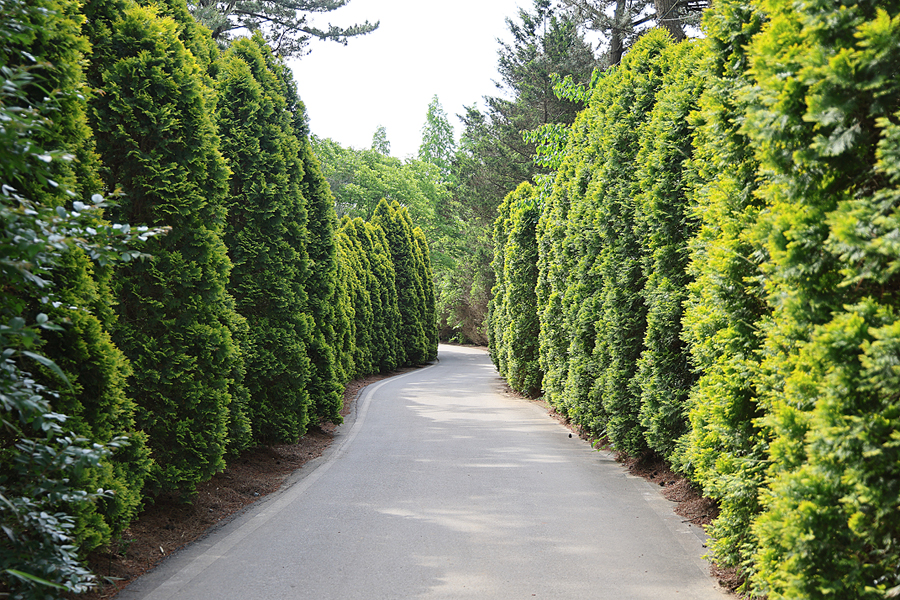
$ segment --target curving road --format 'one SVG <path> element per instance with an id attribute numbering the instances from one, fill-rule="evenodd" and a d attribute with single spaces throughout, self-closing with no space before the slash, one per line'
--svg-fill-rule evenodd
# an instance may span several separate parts
<path id="1" fill-rule="evenodd" d="M 484 350 L 441 345 L 438 363 L 367 387 L 356 404 L 357 414 L 342 426 L 329 452 L 296 473 L 290 486 L 263 501 L 241 517 L 178 554 L 119 594 L 118 599 L 176 600 L 399 599 L 480 599 L 719 600 L 729 597 L 708 574 L 699 528 L 683 524 L 656 487 L 628 474 L 606 453 L 594 451 L 534 404 L 502 393 L 502 383 Z"/>

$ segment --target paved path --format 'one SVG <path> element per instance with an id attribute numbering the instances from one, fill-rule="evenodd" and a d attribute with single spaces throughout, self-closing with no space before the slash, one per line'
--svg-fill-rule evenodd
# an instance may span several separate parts
<path id="1" fill-rule="evenodd" d="M 121 600 L 281 600 L 305 598 L 320 600 L 436 599 L 719 600 L 728 597 L 708 574 L 699 528 L 683 524 L 656 487 L 628 474 L 608 454 L 594 451 L 533 403 L 503 393 L 501 383 L 485 351 L 441 345 L 438 364 L 368 386 L 356 404 L 358 413 L 343 426 L 329 452 L 296 473 L 293 485 L 261 502 L 246 514 L 166 561 L 160 568 L 129 586 L 117 597 Z"/>

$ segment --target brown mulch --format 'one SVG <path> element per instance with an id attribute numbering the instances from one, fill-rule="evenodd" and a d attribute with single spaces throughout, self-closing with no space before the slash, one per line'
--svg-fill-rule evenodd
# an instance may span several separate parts
<path id="1" fill-rule="evenodd" d="M 230 461 L 226 469 L 198 487 L 196 496 L 187 503 L 175 496 L 158 496 L 125 531 L 119 539 L 92 552 L 88 558 L 89 567 L 97 575 L 100 585 L 90 593 L 79 595 L 77 599 L 98 600 L 112 598 L 130 582 L 156 566 L 167 556 L 208 533 L 211 529 L 226 523 L 248 506 L 261 498 L 278 490 L 286 478 L 309 461 L 321 456 L 333 440 L 336 425 L 329 423 L 309 427 L 308 432 L 295 444 L 284 444 L 250 449 Z M 353 404 L 362 389 L 374 382 L 416 369 L 412 367 L 385 374 L 375 375 L 347 383 L 344 393 L 344 403 L 341 415 L 346 417 L 354 408 Z"/>

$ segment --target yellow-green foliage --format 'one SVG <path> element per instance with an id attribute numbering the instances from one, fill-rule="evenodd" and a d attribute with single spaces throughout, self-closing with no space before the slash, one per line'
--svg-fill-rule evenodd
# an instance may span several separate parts
<path id="1" fill-rule="evenodd" d="M 523 183 L 506 197 L 498 210 L 499 214 L 494 226 L 495 257 L 493 263 L 496 280 L 489 308 L 487 325 L 492 360 L 513 389 L 535 396 L 540 395 L 542 376 L 538 360 L 538 336 L 539 328 L 536 291 L 537 275 L 537 243 L 535 231 L 540 212 L 535 189 L 528 183 Z"/>

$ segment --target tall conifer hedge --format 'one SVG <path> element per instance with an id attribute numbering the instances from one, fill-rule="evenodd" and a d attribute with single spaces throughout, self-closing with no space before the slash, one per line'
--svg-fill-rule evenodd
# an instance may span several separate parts
<path id="1" fill-rule="evenodd" d="M 254 440 L 263 443 L 296 441 L 305 431 L 309 420 L 310 402 L 307 386 L 311 369 L 306 348 L 310 335 L 310 319 L 304 310 L 307 300 L 305 284 L 307 265 L 306 244 L 307 209 L 301 190 L 303 167 L 299 157 L 299 147 L 281 91 L 281 84 L 267 63 L 266 54 L 270 52 L 259 35 L 235 42 L 224 58 L 218 79 L 220 97 L 218 118 L 223 153 L 233 171 L 229 182 L 228 215 L 224 238 L 233 264 L 229 287 L 237 302 L 237 310 L 253 324 L 244 343 L 247 372 L 245 380 L 251 399 L 248 409 Z"/>
<path id="2" fill-rule="evenodd" d="M 496 280 L 492 299 L 489 305 L 488 327 L 491 355 L 501 374 L 513 389 L 535 396 L 540 395 L 542 378 L 538 357 L 538 338 L 539 328 L 536 291 L 538 262 L 536 227 L 540 212 L 536 191 L 529 183 L 523 183 L 506 197 L 498 210 L 499 215 L 494 225 L 495 257 L 493 263 Z"/>
<path id="3" fill-rule="evenodd" d="M 128 222 L 172 226 L 171 233 L 147 245 L 155 259 L 136 264 L 116 276 L 119 318 L 114 338 L 134 365 L 129 390 L 138 404 L 138 425 L 148 434 L 155 464 L 152 475 L 156 490 L 192 491 L 196 483 L 224 468 L 233 372 L 240 355 L 230 333 L 237 315 L 225 289 L 231 265 L 223 242 L 227 169 L 220 153 L 206 82 L 195 60 L 179 38 L 179 24 L 151 8 L 95 0 L 86 4 L 93 47 L 90 84 L 104 91 L 91 99 L 92 121 L 102 159 L 106 187 L 124 191 L 113 217 Z"/>
<path id="4" fill-rule="evenodd" d="M 34 313 L 43 312 L 63 326 L 57 331 L 45 331 L 39 350 L 57 364 L 71 383 L 54 399 L 53 410 L 67 415 L 66 428 L 94 442 L 106 444 L 121 435 L 130 441 L 98 465 L 84 469 L 72 478 L 71 484 L 80 489 L 109 489 L 115 492 L 92 503 L 81 503 L 76 510 L 74 537 L 85 552 L 106 542 L 122 531 L 135 516 L 140 505 L 143 482 L 150 465 L 145 435 L 134 427 L 135 405 L 126 392 L 126 379 L 132 370 L 122 352 L 113 344 L 108 331 L 116 322 L 112 307 L 115 303 L 109 284 L 109 270 L 92 263 L 85 252 L 75 247 L 59 256 L 54 267 L 53 304 L 39 301 L 49 290 L 35 290 L 36 295 L 28 299 Z M 86 87 L 81 66 L 90 47 L 79 31 L 83 20 L 77 4 L 63 0 L 43 0 L 30 8 L 16 44 L 3 46 L 6 68 L 29 68 L 34 79 L 27 89 L 29 101 L 36 105 L 45 101 L 48 91 L 52 91 L 52 126 L 36 129 L 32 142 L 59 153 L 46 167 L 56 186 L 39 177 L 12 182 L 19 193 L 46 206 L 70 207 L 73 199 L 91 205 L 90 196 L 100 190 L 99 165 L 86 115 Z M 14 58 L 25 50 L 41 65 L 35 70 L 33 61 L 17 64 Z M 57 377 L 49 372 L 43 382 L 53 388 L 59 387 Z M 6 290 L 20 295 L 23 291 Z"/>

